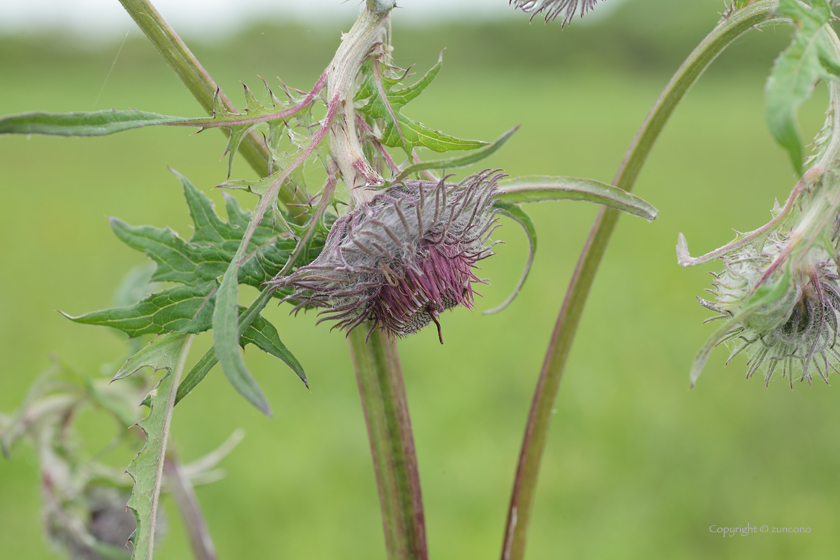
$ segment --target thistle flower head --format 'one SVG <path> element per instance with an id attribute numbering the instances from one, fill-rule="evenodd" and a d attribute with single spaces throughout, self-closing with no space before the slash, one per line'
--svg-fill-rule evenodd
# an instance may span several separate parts
<path id="1" fill-rule="evenodd" d="M 785 271 L 777 270 L 768 276 L 767 271 L 783 252 L 790 239 L 774 233 L 760 251 L 749 247 L 724 258 L 725 271 L 716 276 L 713 292 L 717 297 L 716 303 L 697 298 L 702 305 L 721 314 L 714 319 L 730 319 L 732 326 L 718 342 L 735 343 L 727 362 L 743 352 L 748 356 L 747 379 L 763 368 L 766 384 L 777 370 L 792 384 L 795 376 L 811 383 L 813 368 L 827 384 L 831 370 L 839 372 L 837 365 L 840 357 L 837 346 L 838 314 L 840 310 L 840 288 L 836 263 L 821 249 L 812 249 L 806 259 L 794 269 Z M 763 281 L 769 286 L 763 293 L 754 289 Z"/>
<path id="2" fill-rule="evenodd" d="M 406 181 L 387 188 L 335 222 L 319 257 L 309 265 L 302 267 L 289 276 L 273 279 L 274 285 L 295 288 L 288 298 L 298 303 L 293 312 L 310 306 L 323 308 L 321 320 L 337 320 L 336 327 L 349 331 L 368 321 L 391 334 L 405 336 L 416 332 L 432 322 L 436 322 L 440 334 L 439 313 L 460 305 L 472 308 L 475 293 L 472 284 L 482 282 L 475 274 L 476 263 L 493 254 L 487 242 L 496 225 L 493 198 L 500 175 L 493 171 L 485 171 L 455 184 L 442 181 Z"/>
<path id="3" fill-rule="evenodd" d="M 580 4 L 580 17 L 582 18 L 586 13 L 594 8 L 598 0 L 509 0 L 510 4 L 524 12 L 532 14 L 531 19 L 540 13 L 545 12 L 545 22 L 555 20 L 561 13 L 565 11 L 562 24 L 564 26 L 571 22 Z"/>

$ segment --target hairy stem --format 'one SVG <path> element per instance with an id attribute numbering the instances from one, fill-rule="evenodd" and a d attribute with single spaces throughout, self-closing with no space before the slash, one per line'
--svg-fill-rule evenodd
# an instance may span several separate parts
<path id="1" fill-rule="evenodd" d="M 211 115 L 214 111 L 214 100 L 217 94 L 220 101 L 230 112 L 237 112 L 236 108 L 180 38 L 148 0 L 119 0 L 123 7 L 204 109 Z M 243 140 L 239 148 L 240 152 L 249 164 L 261 178 L 269 175 L 269 154 L 267 148 L 255 132 L 251 131 Z M 307 204 L 305 192 L 293 192 L 284 190 L 278 196 L 283 203 Z M 224 133 L 229 136 L 231 132 L 225 128 Z"/>
<path id="2" fill-rule="evenodd" d="M 426 560 L 427 554 L 424 517 L 418 468 L 403 380 L 395 341 L 377 329 L 371 333 L 368 342 L 363 328 L 356 328 L 349 335 L 350 348 L 367 425 L 380 499 L 388 560 Z"/>
<path id="3" fill-rule="evenodd" d="M 551 414 L 564 370 L 588 294 L 620 213 L 616 210 L 604 207 L 598 215 L 578 261 L 555 326 L 544 361 L 532 403 L 523 441 L 509 509 L 501 558 L 505 560 L 521 560 L 524 556 L 528 525 L 533 502 L 541 458 L 544 450 Z M 734 13 L 716 27 L 688 57 L 662 92 L 630 146 L 612 184 L 627 191 L 631 190 L 656 140 L 671 114 L 685 94 L 714 59 L 739 36 L 753 27 L 787 20 L 774 14 L 779 0 L 762 0 Z"/>
<path id="4" fill-rule="evenodd" d="M 195 560 L 218 560 L 213 542 L 194 489 L 182 466 L 170 446 L 164 464 L 164 473 L 168 484 L 168 488 L 174 499 L 186 528 Z"/>

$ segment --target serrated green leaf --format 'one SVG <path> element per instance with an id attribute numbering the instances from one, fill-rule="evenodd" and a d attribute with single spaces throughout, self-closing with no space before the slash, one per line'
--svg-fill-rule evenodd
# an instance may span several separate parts
<path id="1" fill-rule="evenodd" d="M 411 86 L 400 89 L 394 89 L 400 80 L 388 78 L 379 61 L 372 59 L 365 64 L 362 70 L 363 79 L 355 98 L 359 105 L 357 111 L 371 119 L 379 119 L 385 123 L 378 141 L 388 147 L 400 147 L 410 156 L 414 148 L 423 147 L 439 152 L 455 150 L 474 150 L 486 145 L 486 142 L 460 139 L 430 128 L 403 115 L 401 110 L 410 101 L 415 98 L 434 80 L 442 67 L 442 53 L 438 61 L 421 80 Z"/>
<path id="2" fill-rule="evenodd" d="M 787 151 L 797 173 L 802 174 L 803 148 L 797 120 L 798 109 L 811 95 L 815 85 L 819 80 L 835 79 L 840 64 L 830 42 L 826 25 L 833 17 L 830 1 L 826 0 L 810 0 L 809 5 L 796 0 L 781 0 L 777 12 L 792 18 L 798 28 L 791 44 L 777 59 L 766 86 L 766 118 L 771 133 L 778 143 Z"/>
<path id="3" fill-rule="evenodd" d="M 429 128 L 419 122 L 412 120 L 400 113 L 396 113 L 399 129 L 394 125 L 393 120 L 389 120 L 379 140 L 383 144 L 390 147 L 403 147 L 408 154 L 414 147 L 424 147 L 437 152 L 443 152 L 457 150 L 474 150 L 486 145 L 486 142 L 473 140 L 463 140 Z"/>
<path id="4" fill-rule="evenodd" d="M 382 75 L 383 86 L 388 88 L 387 95 L 388 100 L 393 110 L 399 110 L 409 102 L 419 96 L 432 82 L 436 78 L 442 67 L 443 55 L 441 50 L 438 61 L 420 80 L 408 87 L 399 89 L 392 88 L 401 81 L 390 79 L 386 76 Z M 377 93 L 378 89 L 374 81 L 374 75 L 371 62 L 369 59 L 362 71 L 364 79 L 358 90 L 355 99 L 360 102 L 358 110 L 367 113 L 376 118 L 385 118 L 388 114 L 388 110 L 381 97 Z"/>
<path id="5" fill-rule="evenodd" d="M 158 125 L 187 120 L 182 117 L 169 116 L 135 110 L 122 111 L 112 110 L 92 112 L 80 112 L 59 114 L 38 112 L 16 115 L 0 118 L 0 134 L 35 134 L 65 136 L 96 136 L 107 135 L 126 130 L 148 126 Z"/>
<path id="6" fill-rule="evenodd" d="M 224 195 L 229 221 L 225 222 L 217 215 L 209 198 L 196 188 L 184 177 L 176 173 L 182 184 L 195 229 L 189 241 L 184 241 L 172 230 L 142 226 L 134 227 L 112 218 L 112 225 L 118 236 L 129 245 L 143 252 L 158 264 L 151 279 L 184 284 L 151 295 L 132 306 L 95 312 L 75 318 L 76 322 L 109 326 L 119 329 L 133 337 L 145 334 L 162 334 L 171 330 L 197 334 L 213 327 L 213 318 L 218 302 L 218 287 L 221 277 L 232 269 L 239 269 L 232 296 L 228 300 L 235 314 L 239 308 L 235 304 L 239 282 L 260 288 L 283 269 L 296 245 L 296 239 L 278 231 L 270 214 L 257 225 L 246 249 L 240 246 L 252 215 L 244 211 L 233 197 Z M 300 364 L 282 343 L 275 328 L 257 313 L 247 321 L 233 343 L 252 344 L 282 360 L 305 381 L 305 375 Z M 236 389 L 265 413 L 270 413 L 267 401 L 242 362 L 243 369 L 224 371 Z M 295 264 L 307 264 L 320 253 L 334 216 L 323 221 L 317 220 L 315 234 L 306 238 L 306 244 Z M 267 290 L 267 297 L 282 297 L 285 292 Z M 201 381 L 211 365 L 199 376 L 187 376 L 192 380 Z"/>
<path id="7" fill-rule="evenodd" d="M 309 387 L 305 372 L 301 364 L 280 340 L 277 332 L 273 325 L 259 315 L 253 323 L 246 328 L 240 339 L 240 345 L 253 344 L 265 352 L 282 360 L 297 374 L 307 388 Z M 206 376 L 218 362 L 214 348 L 210 348 L 194 366 L 185 378 L 178 389 L 176 400 L 176 405 L 201 383 Z"/>
<path id="8" fill-rule="evenodd" d="M 276 357 L 288 365 L 298 376 L 308 388 L 308 384 L 305 372 L 302 366 L 292 353 L 287 349 L 280 339 L 276 328 L 268 321 L 261 316 L 257 316 L 253 323 L 245 330 L 240 339 L 240 344 L 244 345 L 248 343 L 252 344 L 267 353 Z"/>
<path id="9" fill-rule="evenodd" d="M 194 234 L 188 243 L 169 228 L 163 229 L 150 226 L 132 226 L 116 218 L 111 219 L 112 228 L 120 239 L 133 248 L 143 252 L 159 265 L 152 276 L 153 281 L 179 283 L 190 286 L 199 286 L 219 278 L 226 270 L 242 239 L 245 229 L 240 222 L 250 218 L 250 214 L 243 212 L 234 202 L 228 201 L 227 208 L 236 212 L 231 218 L 235 223 L 225 222 L 218 217 L 209 198 L 196 188 L 185 178 L 179 175 L 195 226 Z M 239 272 L 239 281 L 257 288 L 272 278 L 282 269 L 295 246 L 295 240 L 276 229 L 270 218 L 266 218 L 256 230 L 249 244 L 249 257 L 243 264 Z"/>
<path id="10" fill-rule="evenodd" d="M 570 177 L 527 176 L 515 178 L 499 180 L 499 191 L 495 196 L 495 200 L 510 203 L 525 203 L 555 200 L 582 200 L 600 204 L 642 217 L 649 221 L 654 220 L 658 213 L 657 209 L 639 197 L 616 187 L 595 180 Z"/>
<path id="11" fill-rule="evenodd" d="M 171 331 L 192 334 L 204 332 L 212 328 L 212 317 L 215 305 L 216 282 L 212 282 L 199 287 L 178 286 L 151 295 L 132 306 L 104 310 L 91 313 L 78 317 L 68 317 L 79 324 L 106 326 L 120 330 L 132 338 L 150 334 L 165 334 Z M 240 345 L 252 344 L 284 362 L 307 384 L 306 377 L 302 366 L 282 342 L 277 331 L 271 323 L 261 316 L 257 315 L 253 322 L 247 326 L 240 338 Z"/>
<path id="12" fill-rule="evenodd" d="M 121 308 L 115 308 L 92 312 L 78 317 L 64 315 L 76 323 L 82 324 L 111 327 L 121 331 L 133 338 L 149 334 L 162 334 L 171 331 L 182 333 L 199 333 L 207 330 L 211 327 L 216 283 L 213 281 L 200 286 L 177 286 L 150 295 L 134 305 Z"/>
<path id="13" fill-rule="evenodd" d="M 123 379 L 132 375 L 144 367 L 152 367 L 156 371 L 174 366 L 174 362 L 182 348 L 187 335 L 180 333 L 168 333 L 150 342 L 141 351 L 129 358 L 115 375 L 113 381 Z"/>
<path id="14" fill-rule="evenodd" d="M 143 252 L 158 265 L 152 276 L 153 281 L 181 283 L 187 285 L 204 284 L 217 277 L 226 265 L 224 253 L 215 247 L 191 247 L 173 231 L 169 228 L 163 229 L 147 226 L 132 226 L 117 218 L 110 218 L 110 224 L 117 237 L 132 248 Z"/>
<path id="15" fill-rule="evenodd" d="M 176 392 L 193 336 L 173 333 L 160 338 L 152 350 L 143 350 L 130 360 L 135 370 L 145 366 L 168 370 L 151 393 L 151 406 L 148 416 L 138 424 L 146 436 L 145 446 L 128 467 L 127 472 L 135 482 L 128 506 L 135 513 L 137 527 L 132 537 L 133 545 L 133 556 L 135 560 L 152 560 L 159 497 L 163 481 L 163 469 L 172 414 Z"/>
<path id="16" fill-rule="evenodd" d="M 510 296 L 501 304 L 495 308 L 485 311 L 484 314 L 494 314 L 499 312 L 506 308 L 514 300 L 521 290 L 528 276 L 532 266 L 537 246 L 537 241 L 536 226 L 528 214 L 518 205 L 498 200 L 494 201 L 494 207 L 498 209 L 499 213 L 517 222 L 523 229 L 528 239 L 529 247 L 529 255 L 522 274 L 518 282 Z"/>
<path id="17" fill-rule="evenodd" d="M 391 182 L 396 183 L 413 174 L 428 170 L 443 169 L 453 169 L 468 166 L 478 162 L 494 153 L 506 143 L 514 133 L 518 130 L 519 126 L 516 126 L 505 133 L 492 143 L 488 144 L 469 155 L 452 158 L 424 162 L 408 166 Z"/>

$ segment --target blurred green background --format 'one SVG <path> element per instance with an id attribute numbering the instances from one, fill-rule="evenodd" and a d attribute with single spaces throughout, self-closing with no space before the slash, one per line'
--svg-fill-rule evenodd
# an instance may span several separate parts
<path id="1" fill-rule="evenodd" d="M 840 411 L 832 388 L 773 379 L 768 390 L 758 377 L 745 383 L 742 357 L 724 369 L 725 349 L 715 352 L 696 388 L 689 391 L 687 369 L 713 327 L 700 325 L 709 314 L 696 303 L 717 266 L 683 269 L 675 262 L 676 233 L 684 232 L 695 255 L 712 249 L 768 220 L 774 197 L 784 199 L 796 180 L 786 156 L 765 131 L 762 92 L 766 73 L 791 32 L 780 27 L 750 34 L 721 57 L 679 107 L 641 174 L 636 191 L 662 212 L 654 223 L 623 217 L 595 283 L 557 401 L 531 529 L 527 558 L 826 559 L 840 552 Z M 630 0 L 598 23 L 547 26 L 523 16 L 497 22 L 464 22 L 424 28 L 402 26 L 403 11 L 394 20 L 396 63 L 425 71 L 445 46 L 444 69 L 435 84 L 405 110 L 409 116 L 459 137 L 491 139 L 518 123 L 522 129 L 488 164 L 510 173 L 570 175 L 610 181 L 643 118 L 676 67 L 716 22 L 721 0 Z M 54 310 L 76 314 L 109 306 L 113 290 L 127 270 L 145 260 L 111 234 L 106 217 L 115 215 L 132 224 L 168 225 L 189 236 L 189 220 L 177 180 L 166 166 L 183 173 L 221 205 L 221 193 L 211 188 L 226 178 L 223 136 L 211 131 L 194 137 L 182 129 L 146 129 L 91 139 L 0 137 L 0 357 L 0 411 L 13 411 L 52 352 L 93 373 L 123 355 L 122 339 L 102 329 L 73 325 Z M 247 438 L 224 463 L 228 478 L 198 490 L 221 558 L 384 559 L 378 501 L 362 413 L 344 335 L 315 324 L 314 314 L 290 318 L 286 306 L 266 312 L 309 373 L 311 393 L 283 365 L 249 348 L 246 359 L 272 403 L 276 416 L 266 419 L 233 392 L 218 368 L 175 412 L 172 436 L 187 460 L 208 452 L 241 426 Z M 461 309 L 445 315 L 443 347 L 431 330 L 399 342 L 422 476 L 431 557 L 441 560 L 498 557 L 523 426 L 546 344 L 571 273 L 597 208 L 583 203 L 547 203 L 528 208 L 538 225 L 540 246 L 533 272 L 518 300 L 502 314 L 490 316 Z M 134 32 L 107 77 L 120 44 L 90 45 L 71 37 L 16 34 L 0 38 L 0 113 L 136 108 L 177 115 L 200 115 L 198 106 L 148 44 Z M 339 41 L 339 28 L 264 23 L 223 42 L 189 40 L 191 47 L 230 96 L 239 102 L 239 79 L 258 89 L 260 74 L 306 90 L 321 72 Z M 38 462 L 30 446 L 20 445 L 10 461 L 0 460 L 0 557 L 18 560 L 52 558 L 40 535 Z M 491 281 L 478 310 L 493 307 L 512 289 L 526 256 L 523 234 L 507 222 L 497 235 L 506 242 L 482 268 Z M 708 527 L 750 525 L 811 527 L 810 534 L 721 537 Z M 156 557 L 161 560 L 189 558 L 188 544 L 169 501 L 171 528 Z M 822 88 L 801 112 L 806 139 L 819 129 L 827 96 Z M 236 162 L 234 177 L 252 177 L 244 162 Z"/>

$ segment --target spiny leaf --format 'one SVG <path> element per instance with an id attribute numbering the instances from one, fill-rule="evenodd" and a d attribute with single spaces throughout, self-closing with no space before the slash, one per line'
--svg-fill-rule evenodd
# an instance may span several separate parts
<path id="1" fill-rule="evenodd" d="M 218 90 L 214 99 L 214 107 L 213 116 L 206 118 L 191 119 L 181 124 L 189 126 L 198 126 L 202 128 L 227 128 L 230 132 L 228 142 L 224 153 L 228 156 L 228 176 L 230 176 L 234 157 L 244 137 L 251 132 L 254 127 L 263 123 L 269 123 L 270 128 L 275 129 L 269 133 L 272 138 L 276 138 L 276 128 L 282 127 L 283 119 L 289 119 L 311 109 L 311 95 L 296 106 L 281 102 L 276 98 L 266 83 L 266 87 L 271 103 L 270 107 L 263 105 L 243 82 L 244 93 L 246 100 L 246 107 L 242 113 L 230 112 L 220 98 Z"/>
<path id="2" fill-rule="evenodd" d="M 114 381 L 129 377 L 144 367 L 153 367 L 155 371 L 173 366 L 176 358 L 186 339 L 186 335 L 181 333 L 168 333 L 150 342 L 141 351 L 129 358 L 113 377 Z"/>
<path id="3" fill-rule="evenodd" d="M 132 248 L 143 252 L 158 265 L 151 280 L 161 282 L 177 282 L 188 286 L 203 285 L 222 274 L 228 262 L 227 255 L 223 247 L 213 246 L 192 246 L 179 237 L 175 232 L 168 228 L 162 229 L 149 226 L 132 226 L 116 218 L 111 218 L 110 222 L 115 235 Z"/>
<path id="4" fill-rule="evenodd" d="M 154 293 L 133 305 L 90 313 L 72 319 L 76 322 L 114 327 L 133 337 L 149 334 L 164 334 L 170 331 L 185 333 L 199 333 L 212 328 L 212 318 L 217 302 L 216 296 L 221 278 L 231 263 L 241 261 L 236 255 L 252 214 L 243 211 L 234 197 L 224 195 L 229 222 L 224 221 L 217 215 L 209 198 L 192 185 L 186 178 L 176 173 L 181 182 L 195 228 L 190 241 L 185 241 L 171 230 L 144 226 L 134 227 L 116 219 L 111 220 L 114 230 L 123 241 L 146 254 L 158 265 L 151 280 L 184 284 Z M 270 217 L 265 217 L 256 228 L 239 267 L 237 282 L 260 288 L 284 268 L 297 242 L 289 235 L 279 233 Z M 275 329 L 257 312 L 236 340 L 243 345 L 250 343 L 282 360 L 305 381 L 305 375 L 300 364 L 282 343 Z M 295 264 L 306 265 L 319 254 L 334 216 L 324 222 L 320 221 Z M 267 403 L 250 375 L 235 373 L 230 377 L 233 385 L 266 412 Z M 267 291 L 268 297 L 283 297 L 283 291 Z"/>
<path id="5" fill-rule="evenodd" d="M 298 376 L 304 383 L 308 387 L 306 375 L 302 366 L 294 356 L 285 346 L 280 339 L 277 330 L 271 323 L 259 315 L 250 326 L 245 330 L 240 339 L 240 344 L 244 346 L 249 343 L 254 345 L 267 353 L 276 357 L 288 365 Z"/>
<path id="6" fill-rule="evenodd" d="M 383 144 L 390 147 L 402 147 L 409 155 L 414 147 L 424 147 L 437 152 L 443 152 L 455 150 L 474 150 L 486 145 L 486 142 L 473 140 L 463 140 L 429 128 L 419 122 L 412 120 L 400 113 L 395 113 L 400 127 L 395 126 L 393 120 L 389 121 L 379 140 Z"/>
<path id="7" fill-rule="evenodd" d="M 288 134 L 297 149 L 287 152 L 282 152 L 271 149 L 272 164 L 271 168 L 273 172 L 267 176 L 254 180 L 229 180 L 217 185 L 217 188 L 233 190 L 243 190 L 255 194 L 261 198 L 266 196 L 273 190 L 275 199 L 271 204 L 272 208 L 276 208 L 277 189 L 273 189 L 276 182 L 282 180 L 281 190 L 296 193 L 300 191 L 306 192 L 305 167 L 306 163 L 319 159 L 323 162 L 330 160 L 329 151 L 325 154 L 320 152 L 326 147 L 326 142 L 311 146 L 317 140 L 312 136 L 298 134 L 291 130 L 287 130 Z M 314 147 L 314 154 L 303 164 L 296 163 L 300 155 L 307 152 Z M 285 227 L 286 218 L 282 217 L 282 221 L 286 232 L 291 230 Z M 301 209 L 303 213 L 307 209 Z"/>
<path id="8" fill-rule="evenodd" d="M 135 110 L 118 111 L 113 109 L 105 111 L 68 113 L 58 114 L 38 112 L 16 115 L 0 118 L 0 134 L 35 134 L 65 136 L 100 136 L 141 127 L 185 121 L 183 117 L 169 116 Z"/>
<path id="9" fill-rule="evenodd" d="M 150 334 L 164 334 L 171 331 L 195 334 L 207 331 L 212 327 L 212 317 L 215 305 L 216 282 L 212 282 L 199 287 L 178 286 L 153 294 L 133 305 L 121 308 L 116 308 L 93 312 L 79 317 L 68 317 L 73 321 L 82 324 L 106 326 L 120 330 L 132 338 Z M 258 315 L 244 331 L 240 339 L 240 345 L 252 344 L 284 362 L 306 383 L 306 377 L 302 366 L 281 341 L 276 329 L 266 319 Z M 124 377 L 134 372 L 121 372 Z M 240 312 L 245 311 L 240 306 Z M 145 347 L 151 349 L 154 345 Z"/>
<path id="10" fill-rule="evenodd" d="M 131 247 L 144 253 L 159 265 L 151 280 L 163 282 L 175 282 L 190 286 L 201 286 L 220 277 L 226 270 L 242 239 L 245 228 L 241 224 L 250 218 L 250 214 L 243 212 L 235 201 L 226 200 L 231 222 L 224 222 L 217 215 L 209 198 L 182 176 L 178 175 L 183 185 L 185 195 L 195 227 L 193 235 L 188 243 L 169 228 L 163 229 L 147 226 L 131 226 L 115 218 L 111 218 L 111 225 L 118 237 Z M 295 241 L 287 235 L 277 231 L 270 218 L 265 218 L 257 229 L 249 245 L 248 258 L 239 271 L 239 282 L 258 288 L 273 277 L 282 269 L 295 246 Z M 322 247 L 325 234 L 318 236 L 316 247 Z"/>
<path id="11" fill-rule="evenodd" d="M 132 358 L 120 371 L 136 370 L 145 366 L 168 370 L 151 394 L 151 405 L 149 415 L 138 424 L 146 436 L 145 446 L 132 462 L 127 471 L 135 483 L 128 506 L 136 514 L 137 528 L 132 537 L 134 547 L 133 555 L 136 560 L 152 560 L 156 521 L 160 492 L 163 480 L 163 467 L 176 391 L 192 337 L 181 334 L 172 333 L 162 337 Z"/>
<path id="12" fill-rule="evenodd" d="M 600 204 L 642 217 L 650 221 L 654 220 L 658 213 L 657 209 L 639 197 L 616 187 L 595 180 L 570 177 L 527 176 L 509 179 L 505 179 L 499 182 L 499 192 L 495 195 L 496 200 L 508 203 L 523 203 L 553 200 L 582 200 Z"/>
<path id="13" fill-rule="evenodd" d="M 65 315 L 74 322 L 82 324 L 112 327 L 125 333 L 132 338 L 148 334 L 161 334 L 171 331 L 183 333 L 199 333 L 210 329 L 214 304 L 213 298 L 217 284 L 213 281 L 197 287 L 189 286 L 178 286 L 152 294 L 132 306 L 97 311 L 77 317 Z"/>
<path id="14" fill-rule="evenodd" d="M 247 86 L 243 83 L 246 99 L 246 108 L 243 113 L 236 113 L 229 111 L 221 99 L 217 90 L 214 100 L 214 109 L 212 117 L 192 120 L 191 124 L 205 126 L 221 126 L 228 129 L 230 133 L 224 154 L 228 156 L 228 178 L 231 173 L 234 158 L 243 139 L 260 122 L 253 117 L 266 116 L 276 111 L 276 107 L 267 108 L 258 102 Z M 271 98 L 273 102 L 275 98 L 272 93 Z"/>
<path id="15" fill-rule="evenodd" d="M 484 314 L 494 314 L 499 312 L 506 308 L 516 297 L 521 290 L 529 274 L 534 258 L 537 245 L 537 240 L 536 227 L 529 215 L 518 205 L 497 200 L 493 204 L 501 214 L 512 219 L 521 225 L 526 234 L 529 244 L 529 256 L 520 279 L 509 297 L 498 306 L 492 309 L 485 311 Z"/>
<path id="16" fill-rule="evenodd" d="M 816 83 L 821 80 L 836 79 L 840 65 L 831 43 L 826 25 L 833 17 L 829 0 L 810 0 L 808 5 L 796 0 L 781 0 L 777 12 L 792 18 L 797 26 L 797 31 L 791 44 L 778 58 L 766 86 L 766 117 L 771 134 L 788 153 L 796 171 L 801 175 L 803 164 L 803 148 L 797 120 L 798 108 L 810 97 Z"/>
<path id="17" fill-rule="evenodd" d="M 400 89 L 393 89 L 394 86 L 400 83 L 401 79 L 390 79 L 383 72 L 381 76 L 383 86 L 388 88 L 387 99 L 394 111 L 399 110 L 409 102 L 420 95 L 436 77 L 442 66 L 443 54 L 441 50 L 438 61 L 424 76 L 413 85 Z M 355 99 L 360 103 L 358 110 L 369 113 L 373 116 L 380 117 L 388 113 L 387 108 L 381 97 L 377 94 L 378 88 L 375 82 L 373 67 L 373 61 L 369 59 L 365 64 L 361 72 L 364 77 L 363 81 L 358 89 Z"/>
<path id="18" fill-rule="evenodd" d="M 463 140 L 432 129 L 403 115 L 401 110 L 410 101 L 415 98 L 432 82 L 439 72 L 442 64 L 442 52 L 439 60 L 422 79 L 413 85 L 402 89 L 394 89 L 401 80 L 389 78 L 383 70 L 383 65 L 374 58 L 365 63 L 361 71 L 363 79 L 355 99 L 360 104 L 358 112 L 372 119 L 381 119 L 385 124 L 378 141 L 389 147 L 400 147 L 410 156 L 415 147 L 424 147 L 439 152 L 454 150 L 474 150 L 486 145 L 485 141 Z"/>

